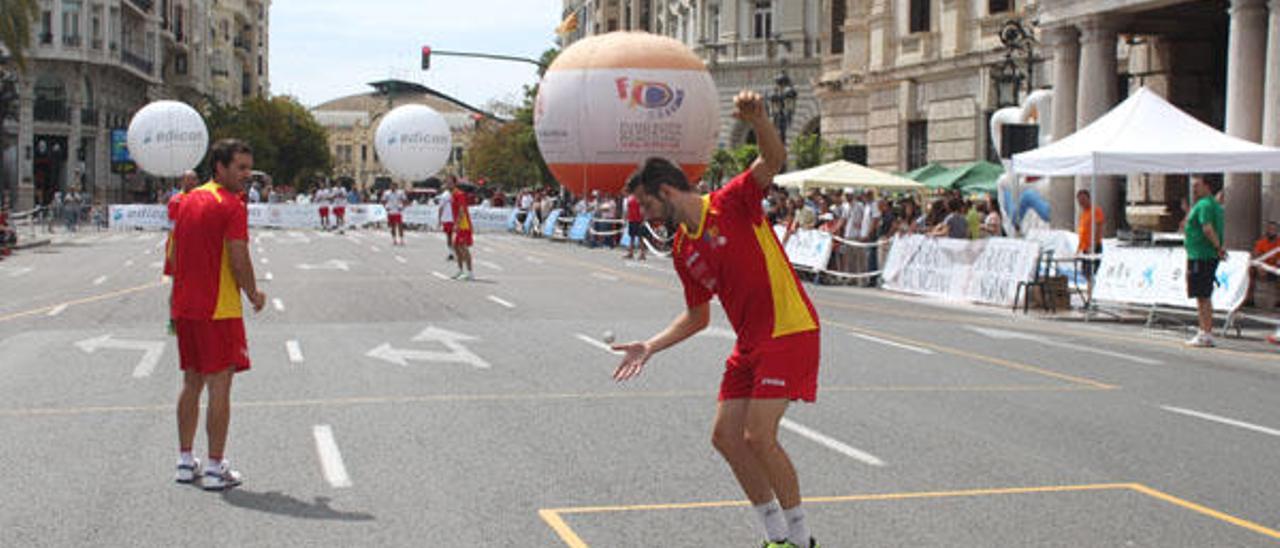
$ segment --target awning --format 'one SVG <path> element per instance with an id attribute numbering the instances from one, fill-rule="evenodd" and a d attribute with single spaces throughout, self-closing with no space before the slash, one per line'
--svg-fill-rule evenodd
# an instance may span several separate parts
<path id="1" fill-rule="evenodd" d="M 926 188 L 919 183 L 903 177 L 879 171 L 843 160 L 838 160 L 833 162 L 805 170 L 792 172 L 776 176 L 773 183 L 784 187 L 800 189 L 802 192 L 810 188 L 864 188 L 894 190 L 920 190 Z"/>

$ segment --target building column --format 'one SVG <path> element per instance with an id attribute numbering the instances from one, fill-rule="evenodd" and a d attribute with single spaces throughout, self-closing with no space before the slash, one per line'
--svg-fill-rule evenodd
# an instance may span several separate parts
<path id="1" fill-rule="evenodd" d="M 1280 0 L 1271 0 L 1269 4 L 1268 45 L 1265 62 L 1266 68 L 1264 91 L 1262 135 L 1262 144 L 1274 147 L 1280 147 Z M 1263 196 L 1264 220 L 1280 220 L 1280 173 L 1265 174 L 1262 188 Z"/>
<path id="2" fill-rule="evenodd" d="M 1079 33 L 1074 27 L 1064 26 L 1046 31 L 1046 42 L 1053 50 L 1053 139 L 1057 141 L 1073 133 L 1076 128 L 1077 89 L 1079 82 L 1079 64 L 1080 52 Z M 1050 185 L 1051 225 L 1054 229 L 1074 230 L 1075 199 L 1074 194 L 1074 179 L 1067 177 L 1052 178 Z"/>
<path id="3" fill-rule="evenodd" d="M 1117 56 L 1117 33 L 1114 23 L 1097 18 L 1089 20 L 1079 25 L 1080 37 L 1080 62 L 1078 74 L 1079 80 L 1076 107 L 1076 130 L 1083 128 L 1106 113 L 1115 105 L 1118 95 Z M 1109 236 L 1115 233 L 1118 219 L 1124 212 L 1124 204 L 1120 204 L 1120 180 L 1108 177 L 1098 177 L 1093 203 L 1102 210 L 1105 220 L 1104 235 Z M 1091 185 L 1091 177 L 1085 176 L 1076 179 L 1076 188 L 1088 190 Z"/>
<path id="4" fill-rule="evenodd" d="M 1262 134 L 1263 82 L 1262 76 L 1266 67 L 1262 52 L 1266 50 L 1266 11 L 1262 0 L 1231 0 L 1227 77 L 1226 134 L 1259 143 Z M 1231 174 L 1226 177 L 1225 208 L 1225 239 L 1228 247 L 1235 249 L 1250 249 L 1252 241 L 1260 234 L 1261 193 L 1259 176 L 1255 174 Z"/>

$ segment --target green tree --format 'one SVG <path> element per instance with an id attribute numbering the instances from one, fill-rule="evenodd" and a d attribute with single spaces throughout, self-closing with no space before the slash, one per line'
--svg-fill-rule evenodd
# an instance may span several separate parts
<path id="1" fill-rule="evenodd" d="M 25 71 L 26 65 L 26 51 L 31 41 L 32 31 L 39 13 L 38 0 L 0 0 L 0 42 L 9 53 L 13 63 L 17 66 L 20 71 Z"/>
<path id="2" fill-rule="evenodd" d="M 843 146 L 850 143 L 846 139 L 840 139 L 832 143 L 822 139 L 816 132 L 798 136 L 792 143 L 790 148 L 795 159 L 796 169 L 806 169 L 834 161 L 840 158 L 840 154 Z"/>
<path id="3" fill-rule="evenodd" d="M 327 133 L 306 108 L 291 96 L 277 96 L 269 99 L 258 97 L 248 99 L 239 106 L 209 105 L 207 115 L 211 141 L 223 138 L 236 138 L 244 140 L 253 148 L 255 169 L 268 173 L 277 184 L 297 185 L 312 180 L 317 173 L 327 173 L 333 167 L 327 141 Z"/>
<path id="4" fill-rule="evenodd" d="M 533 121 L 538 85 L 524 86 L 524 102 L 516 111 L 513 120 L 500 124 L 486 123 L 476 132 L 465 160 L 467 172 L 474 177 L 482 177 L 508 188 L 518 188 L 531 185 L 555 185 L 556 181 L 545 164 L 537 144 Z M 543 52 L 539 59 L 542 64 L 538 72 L 540 78 L 545 74 L 545 70 L 560 52 L 559 48 L 552 48 Z"/>

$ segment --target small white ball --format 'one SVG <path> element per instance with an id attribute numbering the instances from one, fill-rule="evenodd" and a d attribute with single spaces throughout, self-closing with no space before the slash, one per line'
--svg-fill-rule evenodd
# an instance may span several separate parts
<path id="1" fill-rule="evenodd" d="M 602 339 L 605 343 L 612 344 L 615 340 L 615 334 L 610 330 L 605 330 L 602 335 Z"/>

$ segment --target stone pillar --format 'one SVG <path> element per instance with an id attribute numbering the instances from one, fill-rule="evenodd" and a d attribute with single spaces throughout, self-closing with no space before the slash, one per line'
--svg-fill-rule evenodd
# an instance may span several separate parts
<path id="1" fill-rule="evenodd" d="M 1231 0 L 1227 77 L 1226 133 L 1249 141 L 1260 142 L 1262 133 L 1263 81 L 1259 76 L 1264 74 L 1265 66 L 1263 53 L 1266 48 L 1266 11 L 1262 0 Z M 1225 241 L 1231 249 L 1250 249 L 1252 241 L 1260 234 L 1261 193 L 1259 176 L 1255 174 L 1230 174 L 1226 178 L 1225 209 Z"/>
<path id="2" fill-rule="evenodd" d="M 641 30 L 639 25 L 640 17 L 640 4 L 642 0 L 623 0 L 630 4 L 630 17 L 627 26 L 628 30 Z"/>
<path id="3" fill-rule="evenodd" d="M 1266 72 L 1264 89 L 1262 143 L 1274 147 L 1280 147 L 1280 0 L 1271 0 L 1269 4 L 1268 45 L 1265 62 Z M 1266 174 L 1262 190 L 1263 194 L 1264 220 L 1280 220 L 1280 174 L 1272 173 Z"/>
<path id="4" fill-rule="evenodd" d="M 1065 26 L 1049 30 L 1046 34 L 1046 42 L 1053 50 L 1053 137 L 1055 141 L 1060 140 L 1073 133 L 1076 128 L 1077 89 L 1079 82 L 1079 63 L 1080 53 L 1079 32 L 1073 27 Z M 1074 194 L 1074 179 L 1067 177 L 1052 178 L 1050 185 L 1051 224 L 1054 229 L 1074 230 L 1075 199 Z"/>
<path id="5" fill-rule="evenodd" d="M 1117 56 L 1116 58 L 1117 38 L 1116 28 L 1112 22 L 1099 19 L 1092 19 L 1080 24 L 1080 56 L 1079 81 L 1076 108 L 1076 130 L 1083 128 L 1107 112 L 1115 105 L 1118 95 Z M 1093 203 L 1102 210 L 1106 222 L 1104 235 L 1109 236 L 1114 234 L 1118 219 L 1124 212 L 1124 204 L 1119 203 L 1121 180 L 1105 177 L 1098 177 Z M 1091 177 L 1085 176 L 1076 180 L 1076 189 L 1090 189 Z M 1073 219 L 1078 218 L 1078 214 L 1073 214 Z"/>

